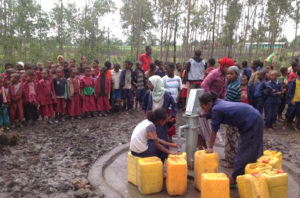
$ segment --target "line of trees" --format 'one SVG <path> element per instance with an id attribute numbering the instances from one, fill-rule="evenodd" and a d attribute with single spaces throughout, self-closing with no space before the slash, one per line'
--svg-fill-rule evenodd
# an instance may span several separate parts
<path id="1" fill-rule="evenodd" d="M 113 0 L 85 0 L 84 7 L 79 8 L 76 4 L 60 0 L 54 1 L 54 7 L 49 13 L 41 8 L 41 0 L 0 0 L 0 62 L 21 60 L 35 62 L 39 60 L 53 59 L 59 54 L 71 57 L 79 57 L 84 54 L 90 59 L 97 57 L 101 59 L 110 59 L 111 51 L 116 50 L 124 43 L 110 35 L 110 30 L 99 25 L 104 16 L 109 13 L 120 12 L 122 28 L 119 33 L 125 35 L 127 39 L 126 45 L 130 45 L 130 50 L 126 50 L 121 56 L 135 60 L 143 50 L 145 45 L 157 45 L 156 52 L 156 58 L 166 61 L 171 60 L 175 62 L 179 59 L 183 60 L 192 55 L 191 53 L 195 48 L 199 48 L 206 52 L 206 56 L 210 57 L 221 56 L 246 56 L 251 58 L 260 54 L 260 49 L 254 47 L 252 43 L 270 42 L 268 53 L 274 51 L 274 43 L 278 41 L 286 41 L 282 33 L 287 20 L 292 20 L 296 31 L 292 48 L 293 56 L 297 46 L 297 38 L 299 19 L 300 0 L 172 0 L 122 0 L 123 4 L 118 11 Z M 246 42 L 250 42 L 250 47 L 245 49 Z"/>

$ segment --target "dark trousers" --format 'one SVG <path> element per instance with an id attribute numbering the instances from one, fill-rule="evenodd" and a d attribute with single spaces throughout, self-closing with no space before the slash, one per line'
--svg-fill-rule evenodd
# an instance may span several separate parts
<path id="1" fill-rule="evenodd" d="M 153 140 L 148 140 L 148 149 L 145 151 L 141 153 L 136 153 L 132 151 L 131 150 L 132 155 L 139 157 L 143 157 L 141 158 L 147 157 L 151 157 L 155 156 L 160 158 L 162 161 L 163 163 L 165 159 L 165 153 L 164 153 L 158 149 L 155 145 L 155 144 Z"/>
<path id="2" fill-rule="evenodd" d="M 127 109 L 133 109 L 133 94 L 131 89 L 124 89 L 123 92 L 123 99 L 127 100 Z"/>
<path id="3" fill-rule="evenodd" d="M 136 94 L 136 102 L 139 102 L 141 104 L 143 102 L 143 98 L 145 93 L 145 89 L 137 89 Z"/>
<path id="4" fill-rule="evenodd" d="M 240 175 L 243 175 L 244 173 L 245 166 L 249 163 L 254 163 L 263 153 L 263 132 L 264 126 L 262 117 L 258 117 L 254 125 L 249 129 L 245 132 L 241 133 L 238 142 L 238 148 L 234 164 L 234 170 L 232 174 L 232 178 L 235 178 Z"/>
<path id="5" fill-rule="evenodd" d="M 279 104 L 278 115 L 280 115 L 281 116 L 285 108 L 286 104 L 286 94 L 285 94 L 281 96 L 281 103 Z"/>
<path id="6" fill-rule="evenodd" d="M 254 108 L 256 108 L 261 114 L 262 115 L 263 114 L 264 102 L 264 98 L 262 97 L 256 97 L 256 99 L 255 97 L 253 102 Z"/>
<path id="7" fill-rule="evenodd" d="M 274 123 L 276 123 L 278 112 L 278 107 L 279 107 L 278 103 L 266 103 L 265 106 L 265 118 L 266 126 L 267 128 L 271 128 Z"/>
<path id="8" fill-rule="evenodd" d="M 30 121 L 36 121 L 38 118 L 39 117 L 37 107 L 35 105 L 29 104 L 25 104 L 24 107 L 24 115 L 26 120 L 28 121 L 32 120 Z"/>

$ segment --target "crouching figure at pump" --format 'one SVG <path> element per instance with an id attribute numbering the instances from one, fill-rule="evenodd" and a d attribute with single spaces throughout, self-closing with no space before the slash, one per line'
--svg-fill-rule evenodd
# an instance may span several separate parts
<path id="1" fill-rule="evenodd" d="M 263 134 L 264 124 L 263 119 L 261 115 L 256 109 L 249 105 L 244 103 L 236 102 L 230 102 L 219 99 L 217 99 L 217 95 L 214 93 L 204 93 L 199 99 L 201 108 L 206 112 L 201 113 L 201 116 L 205 116 L 211 120 L 211 124 L 212 132 L 209 144 L 205 152 L 212 153 L 213 151 L 213 147 L 215 142 L 216 136 L 221 124 L 226 124 L 232 126 L 237 127 L 239 132 L 240 136 L 238 140 L 238 148 L 237 153 L 234 160 L 234 169 L 230 183 L 233 188 L 236 183 L 236 177 L 240 175 L 244 174 L 245 167 L 248 163 L 252 163 L 256 162 L 257 158 L 263 154 Z"/>
<path id="2" fill-rule="evenodd" d="M 167 142 L 159 138 L 158 137 L 156 131 L 156 126 L 164 126 L 168 119 L 168 115 L 167 111 L 161 108 L 159 108 L 154 111 L 147 112 L 147 118 L 138 124 L 135 128 L 132 134 L 130 144 L 130 150 L 133 155 L 139 157 L 151 157 L 155 156 L 160 158 L 164 162 L 166 154 L 178 154 L 178 152 L 169 150 L 165 146 L 177 148 L 177 144 Z"/>

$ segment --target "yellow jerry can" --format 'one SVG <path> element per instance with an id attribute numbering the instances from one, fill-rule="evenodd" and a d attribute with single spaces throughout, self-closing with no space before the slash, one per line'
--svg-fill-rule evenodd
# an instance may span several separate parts
<path id="1" fill-rule="evenodd" d="M 271 170 L 272 168 L 272 166 L 268 164 L 262 163 L 249 163 L 251 164 L 247 164 L 245 168 L 245 174 L 260 173 L 262 172 L 260 171 Z"/>
<path id="2" fill-rule="evenodd" d="M 258 158 L 257 162 L 259 163 L 263 163 L 271 165 L 274 169 L 281 169 L 282 166 L 280 161 L 277 157 L 269 156 L 260 156 L 262 157 Z"/>
<path id="3" fill-rule="evenodd" d="M 277 157 L 279 159 L 281 167 L 280 168 L 281 170 L 282 166 L 282 153 L 280 152 L 275 151 L 271 150 L 268 150 L 264 151 L 264 156 L 270 156 Z"/>
<path id="4" fill-rule="evenodd" d="M 128 160 L 127 158 L 128 164 L 128 182 L 129 182 L 137 186 L 138 186 L 137 179 L 137 172 L 138 160 L 141 158 L 132 155 L 131 152 L 128 152 Z"/>
<path id="5" fill-rule="evenodd" d="M 141 193 L 146 195 L 161 192 L 163 189 L 163 164 L 161 160 L 157 157 L 150 157 L 146 158 L 140 158 L 138 161 L 137 175 L 138 181 L 138 188 L 140 192 Z"/>
<path id="6" fill-rule="evenodd" d="M 212 153 L 206 153 L 205 150 L 200 150 L 194 153 L 194 183 L 195 187 L 199 190 L 201 190 L 201 175 L 204 173 L 218 173 L 219 163 L 219 157 L 217 153 L 216 152 Z"/>
<path id="7" fill-rule="evenodd" d="M 239 195 L 240 198 L 269 198 L 269 194 L 268 190 L 264 187 L 262 181 L 261 183 L 260 176 L 262 175 L 254 173 L 256 174 L 251 174 L 241 175 L 237 177 L 237 183 Z"/>
<path id="8" fill-rule="evenodd" d="M 180 157 L 186 160 L 187 160 L 187 157 L 186 152 L 183 152 L 179 155 L 169 155 L 169 157 L 173 157 L 174 156 Z"/>
<path id="9" fill-rule="evenodd" d="M 169 195 L 174 196 L 179 195 L 183 195 L 186 193 L 187 189 L 187 177 L 188 172 L 187 161 L 181 156 L 170 156 L 170 154 L 167 160 L 167 165 L 166 188 Z"/>
<path id="10" fill-rule="evenodd" d="M 269 193 L 270 197 L 271 198 L 288 198 L 288 175 L 282 170 L 274 170 L 270 171 L 267 171 L 261 175 L 261 182 L 265 183 L 264 184 L 264 187 L 266 187 Z"/>
<path id="11" fill-rule="evenodd" d="M 201 198 L 230 198 L 230 193 L 229 180 L 227 176 L 223 173 L 203 173 L 201 177 Z"/>

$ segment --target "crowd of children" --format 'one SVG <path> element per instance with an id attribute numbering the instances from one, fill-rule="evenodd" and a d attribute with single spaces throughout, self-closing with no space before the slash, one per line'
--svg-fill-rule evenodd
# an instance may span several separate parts
<path id="1" fill-rule="evenodd" d="M 129 61 L 124 61 L 124 67 L 122 71 L 119 64 L 112 64 L 108 61 L 100 68 L 98 59 L 92 62 L 92 66 L 88 65 L 86 57 L 81 57 L 81 62 L 77 68 L 75 58 L 66 63 L 62 55 L 57 57 L 58 64 L 48 61 L 45 68 L 41 62 L 34 65 L 28 63 L 18 62 L 15 67 L 8 62 L 5 66 L 5 70 L 0 79 L 1 92 L 0 97 L 1 108 L 0 115 L 0 123 L 3 128 L 19 126 L 33 122 L 39 119 L 45 120 L 50 123 L 64 121 L 67 114 L 71 119 L 76 118 L 96 116 L 105 116 L 110 113 L 111 109 L 115 110 L 126 109 L 130 111 L 142 107 L 143 97 L 147 89 L 147 79 L 156 74 L 162 78 L 165 89 L 169 91 L 179 107 L 184 107 L 188 93 L 189 82 L 185 81 L 189 61 L 182 64 L 165 63 L 157 60 L 149 65 L 149 69 L 145 72 L 140 61 L 135 62 L 135 69 L 133 69 L 133 63 Z M 277 120 L 291 122 L 296 118 L 295 129 L 298 130 L 300 111 L 300 80 L 299 60 L 294 57 L 290 68 L 282 67 L 280 70 L 281 76 L 272 63 L 263 69 L 264 63 L 256 59 L 249 68 L 247 61 L 243 61 L 241 67 L 235 62 L 235 67 L 229 67 L 224 80 L 226 87 L 225 94 L 218 93 L 227 101 L 242 102 L 250 104 L 264 114 L 266 127 L 271 131 Z M 207 61 L 205 66 L 204 79 L 208 77 L 215 68 L 216 61 L 212 58 Z M 282 116 L 287 104 L 288 106 L 285 117 Z M 219 83 L 223 83 L 221 78 Z"/>

